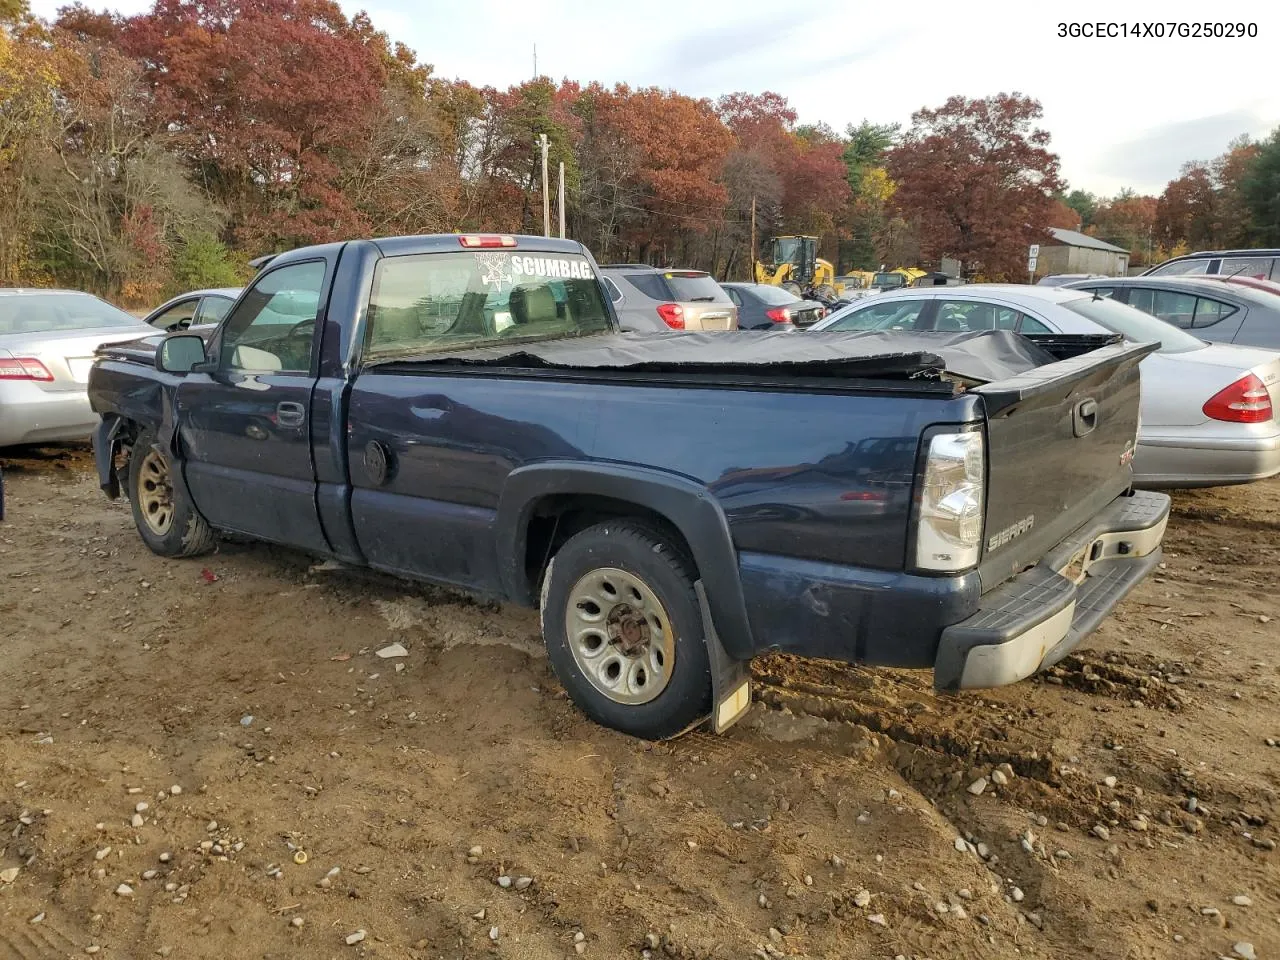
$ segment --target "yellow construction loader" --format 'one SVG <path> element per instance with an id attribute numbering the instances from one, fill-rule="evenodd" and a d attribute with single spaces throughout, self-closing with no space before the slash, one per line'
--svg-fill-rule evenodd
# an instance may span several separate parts
<path id="1" fill-rule="evenodd" d="M 881 271 L 875 273 L 869 286 L 880 291 L 886 291 L 915 285 L 917 281 L 926 276 L 927 272 L 917 268 L 899 267 L 892 270 L 886 270 L 882 267 Z"/>
<path id="2" fill-rule="evenodd" d="M 835 270 L 830 262 L 817 257 L 818 238 L 814 236 L 776 236 L 770 241 L 770 262 L 766 263 L 756 260 L 754 264 L 754 280 L 758 283 L 782 286 L 798 296 L 816 295 L 826 299 L 834 298 L 843 292 L 843 284 L 836 283 Z"/>

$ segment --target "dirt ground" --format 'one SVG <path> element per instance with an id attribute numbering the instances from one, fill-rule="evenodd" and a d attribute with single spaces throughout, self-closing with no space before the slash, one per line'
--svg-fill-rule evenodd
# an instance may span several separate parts
<path id="1" fill-rule="evenodd" d="M 135 535 L 127 506 L 101 497 L 85 450 L 28 451 L 4 460 L 9 516 L 0 526 L 0 960 L 72 956 L 510 958 L 895 958 L 1195 958 L 1280 956 L 1280 748 L 1279 658 L 1280 482 L 1176 495 L 1164 567 L 1129 599 L 1080 652 L 1047 677 L 975 696 L 937 698 L 927 675 L 773 658 L 755 663 L 757 702 L 746 720 L 721 738 L 699 733 L 666 745 L 643 744 L 591 725 L 565 699 L 540 648 L 536 615 L 338 569 L 274 547 L 224 542 L 216 555 L 186 562 L 156 559 Z M 398 641 L 406 657 L 382 660 L 374 652 Z"/>

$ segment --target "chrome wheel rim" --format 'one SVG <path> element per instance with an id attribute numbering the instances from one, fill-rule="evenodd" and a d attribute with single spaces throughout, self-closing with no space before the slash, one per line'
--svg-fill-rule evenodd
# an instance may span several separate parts
<path id="1" fill-rule="evenodd" d="M 140 467 L 138 501 L 144 521 L 151 532 L 159 536 L 165 536 L 172 527 L 174 514 L 173 497 L 168 465 L 165 459 L 155 450 L 149 450 Z"/>
<path id="2" fill-rule="evenodd" d="M 566 620 L 569 646 L 577 666 L 595 689 L 613 702 L 637 706 L 652 701 L 666 688 L 675 665 L 675 643 L 671 624 L 665 608 L 652 589 L 638 576 L 617 568 L 598 568 L 581 577 L 570 591 L 566 607 Z"/>

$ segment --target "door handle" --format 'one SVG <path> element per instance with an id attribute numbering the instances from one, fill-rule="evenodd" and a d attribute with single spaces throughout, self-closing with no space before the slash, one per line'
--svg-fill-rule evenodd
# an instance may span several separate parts
<path id="1" fill-rule="evenodd" d="M 1082 437 L 1093 431 L 1098 424 L 1098 405 L 1094 399 L 1088 398 L 1077 404 L 1073 412 L 1073 422 L 1075 436 Z"/>
<path id="2" fill-rule="evenodd" d="M 301 403 L 286 401 L 278 403 L 276 410 L 276 418 L 279 425 L 289 427 L 301 426 L 305 419 L 305 409 Z"/>

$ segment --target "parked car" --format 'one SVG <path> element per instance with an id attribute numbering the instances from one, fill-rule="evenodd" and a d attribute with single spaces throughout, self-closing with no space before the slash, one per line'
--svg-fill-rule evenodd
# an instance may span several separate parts
<path id="1" fill-rule="evenodd" d="M 89 404 L 86 386 L 95 351 L 99 345 L 147 336 L 156 332 L 127 313 L 89 294 L 60 290 L 0 289 L 0 447 L 19 444 L 83 440 L 90 435 L 99 421 Z"/>
<path id="2" fill-rule="evenodd" d="M 1256 249 L 1252 250 L 1202 251 L 1173 258 L 1146 270 L 1141 276 L 1213 275 L 1228 276 L 1235 275 L 1252 277 L 1258 279 L 1280 279 L 1280 249 Z"/>
<path id="3" fill-rule="evenodd" d="M 1105 278 L 1105 275 L 1097 274 L 1059 274 L 1055 275 L 1047 275 L 1038 280 L 1036 285 L 1049 286 L 1060 286 L 1086 280 Z"/>
<path id="4" fill-rule="evenodd" d="M 193 326 L 215 326 L 227 312 L 241 293 L 241 288 L 218 288 L 192 291 L 177 296 L 167 301 L 148 314 L 144 321 L 149 325 L 166 332 L 185 330 Z"/>
<path id="5" fill-rule="evenodd" d="M 623 330 L 645 332 L 668 330 L 724 331 L 738 329 L 737 308 L 715 279 L 703 271 L 662 269 L 640 264 L 602 265 L 600 276 Z"/>
<path id="6" fill-rule="evenodd" d="M 1219 277 L 1154 277 L 1112 278 L 1075 283 L 1072 287 L 1111 297 L 1186 330 L 1205 341 L 1280 350 L 1280 294 L 1252 287 Z M 1270 282 L 1251 280 L 1254 284 Z"/>
<path id="7" fill-rule="evenodd" d="M 980 285 L 934 292 L 912 290 L 897 292 L 835 312 L 813 330 L 931 330 L 961 333 L 997 329 L 1033 336 L 1111 331 L 1137 342 L 1160 342 L 1160 349 L 1142 361 L 1142 419 L 1134 465 L 1134 483 L 1147 488 L 1201 487 L 1250 482 L 1280 473 L 1280 425 L 1274 415 L 1280 404 L 1280 354 L 1265 350 L 1205 342 L 1138 309 L 1088 291 L 1062 287 Z"/>
<path id="8" fill-rule="evenodd" d="M 708 717 L 717 732 L 741 716 L 750 703 L 748 660 L 766 650 L 902 667 L 932 667 L 937 686 L 954 690 L 1010 683 L 1064 657 L 1157 563 L 1170 500 L 1162 494 L 1129 495 L 1140 386 L 1137 361 L 1156 346 L 1125 344 L 1119 337 L 1065 337 L 1043 352 L 1003 333 L 948 347 L 928 341 L 785 333 L 622 336 L 596 265 L 580 243 L 541 237 L 452 235 L 351 241 L 281 253 L 267 264 L 208 341 L 190 332 L 102 351 L 90 378 L 93 403 L 104 418 L 94 440 L 100 482 L 109 496 L 127 490 L 140 537 L 159 556 L 192 556 L 214 549 L 217 529 L 540 608 L 550 662 L 573 701 L 598 722 L 644 738 L 671 737 Z M 314 312 L 286 330 L 274 318 L 307 301 Z M 967 388 L 942 375 L 938 351 Z"/>
<path id="9" fill-rule="evenodd" d="M 820 303 L 798 297 L 781 287 L 768 284 L 742 283 L 725 283 L 721 285 L 738 310 L 738 329 L 782 329 L 807 328 L 818 322 L 826 313 L 826 308 Z"/>

